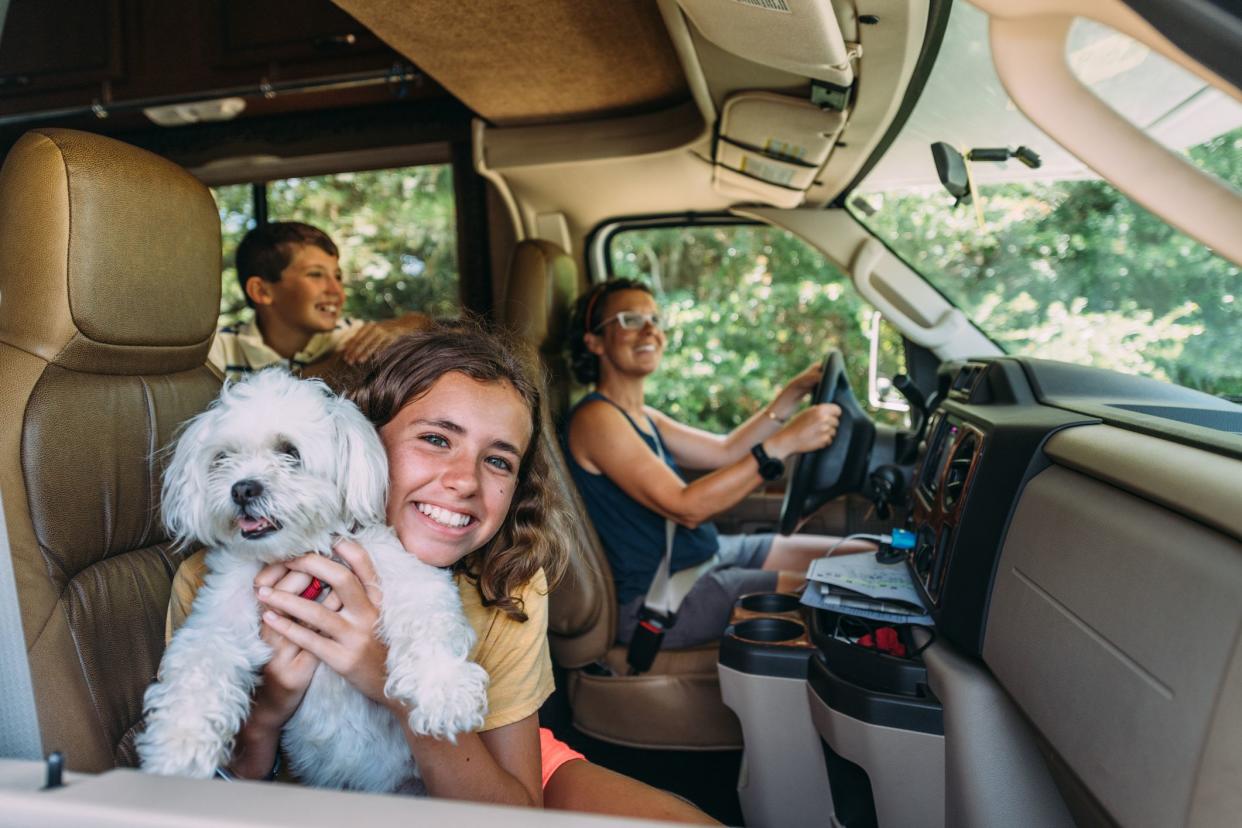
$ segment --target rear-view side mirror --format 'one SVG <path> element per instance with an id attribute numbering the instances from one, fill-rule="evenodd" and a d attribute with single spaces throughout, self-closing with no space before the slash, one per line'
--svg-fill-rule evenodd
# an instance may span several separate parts
<path id="1" fill-rule="evenodd" d="M 969 180 L 964 157 L 957 149 L 945 142 L 937 142 L 930 145 L 938 177 L 944 187 L 955 199 L 955 206 L 964 203 L 969 204 L 971 200 Z"/>

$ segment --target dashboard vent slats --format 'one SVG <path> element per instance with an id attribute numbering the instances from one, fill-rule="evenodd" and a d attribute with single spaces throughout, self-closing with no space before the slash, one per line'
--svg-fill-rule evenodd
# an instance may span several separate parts
<path id="1" fill-rule="evenodd" d="M 944 477 L 942 496 L 942 500 L 945 510 L 952 510 L 961 498 L 968 477 L 976 456 L 978 443 L 974 433 L 968 433 L 963 437 L 954 450 Z"/>

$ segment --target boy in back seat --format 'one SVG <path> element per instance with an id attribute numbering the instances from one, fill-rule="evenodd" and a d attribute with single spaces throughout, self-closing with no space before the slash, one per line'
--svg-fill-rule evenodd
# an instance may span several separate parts
<path id="1" fill-rule="evenodd" d="M 338 249 L 329 236 L 318 228 L 299 222 L 272 222 L 249 231 L 239 245 L 236 253 L 237 277 L 248 306 L 254 310 L 254 319 L 248 323 L 220 328 L 209 352 L 208 361 L 228 379 L 237 379 L 270 365 L 282 365 L 296 375 L 322 375 L 342 362 L 349 366 L 366 362 L 399 335 L 424 327 L 430 320 L 420 312 L 381 322 L 366 322 L 342 317 L 345 293 Z"/>

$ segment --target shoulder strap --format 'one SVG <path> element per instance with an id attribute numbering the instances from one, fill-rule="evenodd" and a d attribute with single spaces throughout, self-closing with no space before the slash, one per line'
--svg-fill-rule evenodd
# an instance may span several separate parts
<path id="1" fill-rule="evenodd" d="M 672 519 L 665 518 L 666 538 L 665 554 L 649 588 L 644 603 L 645 607 L 670 619 L 674 617 L 683 596 L 673 596 L 669 590 L 671 559 L 676 528 Z M 665 456 L 661 437 L 653 422 L 647 418 L 654 432 L 657 453 L 662 463 Z"/>
<path id="2" fill-rule="evenodd" d="M 597 391 L 593 391 L 590 396 L 605 402 L 617 409 L 625 418 L 634 430 L 642 436 L 646 435 L 627 411 L 617 403 L 605 395 Z M 651 426 L 654 437 L 657 443 L 657 452 L 663 460 L 663 454 L 659 447 L 662 442 L 659 433 L 654 424 L 648 416 L 647 421 Z M 584 403 L 589 397 L 583 399 Z"/>

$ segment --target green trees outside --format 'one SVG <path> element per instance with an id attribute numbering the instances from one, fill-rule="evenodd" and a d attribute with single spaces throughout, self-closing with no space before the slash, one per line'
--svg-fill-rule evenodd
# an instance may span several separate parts
<path id="1" fill-rule="evenodd" d="M 1242 283 L 1238 268 L 1162 222 L 1100 180 L 994 185 L 983 188 L 985 224 L 978 226 L 973 208 L 953 208 L 943 192 L 870 193 L 857 216 L 1007 350 L 1152 376 L 1218 394 L 1242 395 Z M 855 394 L 865 400 L 870 329 L 875 315 L 842 272 L 798 238 L 775 228 L 741 223 L 709 226 L 637 228 L 613 236 L 610 252 L 615 275 L 646 280 L 655 289 L 671 320 L 665 365 L 650 384 L 652 403 L 686 422 L 722 432 L 736 425 L 773 398 L 783 383 L 834 347 L 843 349 Z M 292 179 L 268 184 L 270 217 L 305 221 L 326 229 L 340 246 L 349 288 L 347 312 L 365 319 L 387 318 L 412 309 L 449 317 L 459 312 L 452 168 L 443 165 Z M 234 247 L 253 222 L 250 186 L 216 188 L 224 239 L 222 319 L 248 318 L 233 268 Z M 1226 181 L 1242 188 L 1242 129 L 1191 150 L 1192 159 Z M 881 327 L 880 362 L 889 376 L 902 369 L 902 341 L 890 327 Z"/>
<path id="2" fill-rule="evenodd" d="M 1239 268 L 1159 219 L 1101 180 L 982 186 L 983 226 L 979 227 L 973 207 L 951 207 L 952 199 L 941 191 L 868 194 L 857 216 L 930 281 L 1007 351 L 1097 366 L 1148 376 L 1221 395 L 1242 395 L 1242 338 L 1236 334 L 1242 319 L 1242 284 Z M 1188 151 L 1191 161 L 1242 190 L 1242 131 L 1230 131 Z"/>
<path id="3" fill-rule="evenodd" d="M 860 400 L 866 400 L 870 326 L 874 310 L 858 296 L 847 276 L 802 240 L 782 230 L 766 226 L 732 225 L 638 229 L 618 233 L 610 242 L 614 275 L 644 280 L 653 287 L 669 319 L 668 344 L 661 370 L 648 382 L 648 398 L 654 406 L 683 421 L 716 431 L 730 430 L 772 399 L 784 383 L 835 347 L 843 351 L 853 389 Z M 901 365 L 902 340 L 885 325 L 880 342 L 884 365 Z"/>

